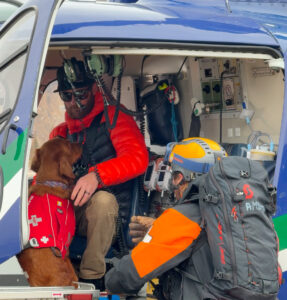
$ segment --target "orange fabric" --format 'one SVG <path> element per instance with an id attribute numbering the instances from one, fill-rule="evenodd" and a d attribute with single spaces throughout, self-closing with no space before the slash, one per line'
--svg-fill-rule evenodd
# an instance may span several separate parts
<path id="1" fill-rule="evenodd" d="M 182 252 L 191 245 L 194 240 L 199 236 L 201 229 L 199 225 L 195 222 L 186 217 L 175 209 L 168 209 L 156 220 L 148 234 L 151 238 L 150 242 L 141 242 L 132 250 L 131 257 L 139 276 L 142 278 L 170 260 Z"/>

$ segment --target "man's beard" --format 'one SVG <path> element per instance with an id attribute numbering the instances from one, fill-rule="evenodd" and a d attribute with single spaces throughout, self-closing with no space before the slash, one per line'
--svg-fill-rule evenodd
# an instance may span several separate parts
<path id="1" fill-rule="evenodd" d="M 81 119 L 87 115 L 89 114 L 93 107 L 94 102 L 89 102 L 82 108 L 80 108 L 76 103 L 72 106 L 67 109 L 66 110 L 71 119 Z"/>

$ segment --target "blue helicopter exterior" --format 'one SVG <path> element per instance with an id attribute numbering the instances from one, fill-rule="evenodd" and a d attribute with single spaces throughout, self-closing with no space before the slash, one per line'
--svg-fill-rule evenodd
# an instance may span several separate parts
<path id="1" fill-rule="evenodd" d="M 266 29 L 255 21 L 241 17 L 236 17 L 229 15 L 226 11 L 214 8 L 205 9 L 201 5 L 197 5 L 198 1 L 175 1 L 152 1 L 140 1 L 135 4 L 124 5 L 120 4 L 108 5 L 105 3 L 98 3 L 96 11 L 93 3 L 82 3 L 69 1 L 64 3 L 57 16 L 53 30 L 51 40 L 53 42 L 63 41 L 71 39 L 90 39 L 118 41 L 140 41 L 176 43 L 204 43 L 218 45 L 222 44 L 239 45 L 256 45 L 269 46 L 278 48 L 279 46 L 272 36 L 268 34 Z"/>
<path id="2" fill-rule="evenodd" d="M 273 3 L 272 8 L 266 1 L 229 1 L 227 6 L 226 1 L 202 0 L 140 0 L 135 3 L 124 3 L 124 1 L 115 1 L 111 3 L 106 3 L 86 1 L 65 1 L 59 9 L 55 19 L 49 43 L 53 45 L 64 45 L 68 42 L 76 44 L 94 42 L 100 45 L 116 45 L 120 46 L 136 44 L 155 48 L 159 47 L 182 48 L 209 46 L 213 49 L 219 49 L 223 46 L 243 51 L 251 46 L 267 53 L 276 53 L 278 58 L 283 58 L 286 66 L 287 62 L 287 4 L 283 2 Z M 34 35 L 38 40 L 31 44 L 27 65 L 19 95 L 12 114 L 5 127 L 9 126 L 16 116 L 20 116 L 17 134 L 9 134 L 7 141 L 7 150 L 19 147 L 19 137 L 23 137 L 20 151 L 25 152 L 28 137 L 37 79 L 41 71 L 39 63 L 45 54 L 43 33 L 47 31 L 47 24 L 49 20 L 49 12 L 55 8 L 51 3 L 45 12 L 46 3 L 62 1 L 45 1 L 29 0 L 19 9 L 19 13 L 23 12 L 33 6 L 37 6 L 39 10 L 39 17 Z M 285 97 L 274 183 L 277 187 L 278 193 L 278 211 L 274 219 L 275 226 L 279 233 L 281 248 L 287 250 L 287 235 L 284 228 L 287 223 L 287 172 L 287 84 L 285 80 Z M 0 239 L 0 262 L 4 261 L 18 253 L 22 247 L 20 224 L 21 216 L 21 191 L 13 203 L 7 210 L 6 214 L 0 217 L 0 228 L 2 232 Z M 4 174 L 4 185 L 9 182 L 12 175 L 8 179 L 9 168 L 6 164 L 7 157 L 3 152 L 0 156 L 0 161 Z M 9 22 L 14 20 L 15 14 L 2 26 L 0 37 L 9 27 Z M 283 287 L 280 292 L 280 299 L 287 299 L 287 289 Z M 20 157 L 20 161 L 15 161 L 15 156 L 10 159 L 19 165 L 24 164 L 24 154 Z M 4 138 L 4 129 L 0 133 L 2 146 Z M 287 271 L 283 275 L 287 280 Z"/>

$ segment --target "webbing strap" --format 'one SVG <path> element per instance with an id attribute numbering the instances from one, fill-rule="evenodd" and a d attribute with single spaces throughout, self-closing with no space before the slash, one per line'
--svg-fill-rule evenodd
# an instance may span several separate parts
<path id="1" fill-rule="evenodd" d="M 190 279 L 201 284 L 203 283 L 201 282 L 200 281 L 196 276 L 189 273 L 180 269 L 177 267 L 174 268 L 174 269 L 181 274 Z"/>

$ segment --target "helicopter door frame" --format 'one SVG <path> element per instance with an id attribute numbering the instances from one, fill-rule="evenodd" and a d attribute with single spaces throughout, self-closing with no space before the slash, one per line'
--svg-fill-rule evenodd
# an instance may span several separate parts
<path id="1" fill-rule="evenodd" d="M 0 28 L 0 46 L 1 50 L 0 57 L 0 98 L 3 105 L 0 109 L 0 203 L 0 243 L 6 247 L 0 247 L 0 264 L 19 252 L 28 241 L 27 196 L 28 185 L 27 174 L 27 164 L 26 159 L 29 155 L 30 131 L 32 120 L 36 113 L 34 102 L 38 95 L 38 91 L 51 33 L 57 11 L 63 0 L 29 0 Z"/>

